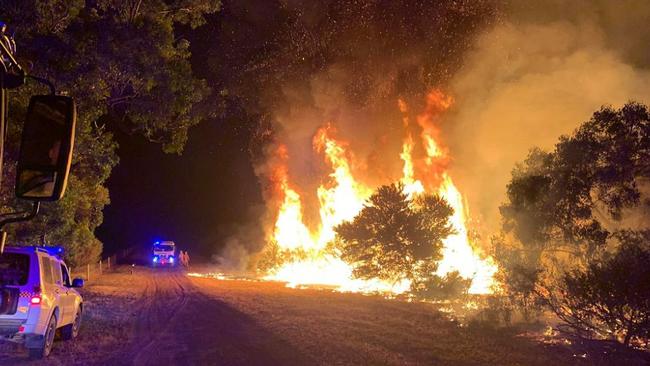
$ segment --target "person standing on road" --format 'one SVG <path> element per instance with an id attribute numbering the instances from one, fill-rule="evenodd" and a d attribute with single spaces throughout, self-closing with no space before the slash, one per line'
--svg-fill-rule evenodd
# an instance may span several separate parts
<path id="1" fill-rule="evenodd" d="M 179 258 L 181 266 L 185 267 L 186 266 L 185 263 L 185 258 L 184 251 L 182 250 L 180 250 L 179 254 Z"/>
<path id="2" fill-rule="evenodd" d="M 180 256 L 182 266 L 186 268 L 187 269 L 189 268 L 189 264 L 187 251 L 181 251 Z"/>
<path id="3" fill-rule="evenodd" d="M 190 259 L 189 255 L 186 250 L 184 254 L 185 260 L 185 264 L 187 269 L 189 270 L 190 266 Z"/>

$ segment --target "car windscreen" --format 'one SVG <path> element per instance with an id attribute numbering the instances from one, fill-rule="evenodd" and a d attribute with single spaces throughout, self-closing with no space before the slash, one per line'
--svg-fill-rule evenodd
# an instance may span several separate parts
<path id="1" fill-rule="evenodd" d="M 174 250 L 174 246 L 170 245 L 156 245 L 158 246 L 154 246 L 154 250 L 157 251 L 172 251 Z"/>
<path id="2" fill-rule="evenodd" d="M 29 272 L 29 257 L 27 254 L 15 253 L 4 253 L 0 255 L 0 285 L 5 286 L 7 285 L 12 286 L 21 286 L 27 284 Z"/>

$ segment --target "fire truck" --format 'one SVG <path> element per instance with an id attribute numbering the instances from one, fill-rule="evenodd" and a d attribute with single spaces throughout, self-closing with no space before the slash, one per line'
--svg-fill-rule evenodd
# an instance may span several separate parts
<path id="1" fill-rule="evenodd" d="M 152 252 L 152 264 L 154 267 L 161 266 L 174 266 L 176 262 L 176 249 L 174 241 L 157 241 L 153 243 Z"/>

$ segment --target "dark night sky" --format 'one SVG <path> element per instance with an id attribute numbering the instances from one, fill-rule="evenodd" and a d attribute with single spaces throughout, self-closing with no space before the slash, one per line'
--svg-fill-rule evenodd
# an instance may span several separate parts
<path id="1" fill-rule="evenodd" d="M 114 131 L 119 145 L 120 164 L 115 168 L 107 183 L 112 202 L 104 211 L 104 223 L 97 229 L 97 236 L 104 244 L 105 253 L 128 247 L 145 247 L 155 240 L 162 239 L 174 240 L 178 245 L 208 256 L 218 252 L 227 238 L 234 234 L 241 226 L 255 224 L 262 201 L 258 178 L 254 175 L 249 152 L 250 135 L 256 120 L 242 111 L 242 101 L 231 98 L 224 102 L 223 113 L 218 117 L 204 121 L 191 129 L 183 155 L 165 154 L 159 145 L 148 142 L 142 137 Z M 241 26 L 241 16 L 233 15 L 231 7 L 225 6 L 220 12 L 208 18 L 209 23 L 195 30 L 179 29 L 180 35 L 191 41 L 192 65 L 197 76 L 206 79 L 217 95 L 223 87 L 223 83 L 235 75 L 241 62 L 227 55 L 241 51 L 243 45 L 255 47 L 249 33 L 242 39 L 234 39 L 234 32 L 222 30 L 232 27 L 241 33 L 257 25 L 248 24 Z M 261 36 L 256 36 L 255 42 L 264 42 Z M 248 57 L 239 53 L 236 58 Z M 216 104 L 219 97 L 214 96 Z"/>
<path id="2" fill-rule="evenodd" d="M 121 162 L 114 170 L 107 184 L 111 194 L 111 205 L 104 210 L 104 223 L 98 230 L 97 235 L 104 243 L 106 252 L 125 247 L 146 245 L 155 239 L 173 239 L 180 245 L 200 250 L 206 255 L 212 253 L 212 248 L 230 233 L 228 226 L 248 220 L 249 208 L 261 201 L 257 179 L 253 173 L 247 150 L 247 136 L 236 133 L 236 128 L 222 121 L 208 120 L 191 130 L 188 143 L 182 156 L 164 154 L 158 145 L 149 143 L 139 136 L 119 135 Z M 240 201 L 242 205 L 232 205 L 233 200 Z"/>

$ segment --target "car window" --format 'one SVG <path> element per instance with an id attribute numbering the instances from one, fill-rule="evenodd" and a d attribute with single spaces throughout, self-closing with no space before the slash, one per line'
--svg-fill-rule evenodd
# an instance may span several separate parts
<path id="1" fill-rule="evenodd" d="M 0 285 L 5 286 L 5 285 L 14 286 L 21 286 L 26 284 L 28 280 L 29 270 L 29 257 L 27 254 L 13 253 L 5 253 L 0 256 Z"/>
<path id="2" fill-rule="evenodd" d="M 61 270 L 63 278 L 63 284 L 68 287 L 71 287 L 70 277 L 67 269 L 64 264 L 61 264 Z"/>
<path id="3" fill-rule="evenodd" d="M 48 257 L 41 256 L 40 259 L 41 267 L 41 271 L 43 278 L 44 283 L 49 284 L 53 284 L 54 282 L 52 274 L 52 266 L 50 261 Z"/>
<path id="4" fill-rule="evenodd" d="M 52 277 L 54 281 L 54 283 L 58 284 L 62 284 L 62 275 L 61 268 L 58 261 L 54 260 L 55 259 L 50 259 L 51 263 Z"/>

